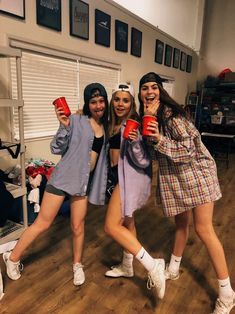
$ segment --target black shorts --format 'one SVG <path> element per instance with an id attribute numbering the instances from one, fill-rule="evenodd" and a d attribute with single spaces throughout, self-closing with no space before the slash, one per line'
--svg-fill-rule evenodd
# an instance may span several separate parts
<path id="1" fill-rule="evenodd" d="M 47 184 L 45 188 L 45 192 L 46 191 L 49 193 L 60 196 L 67 196 L 69 195 L 65 192 L 59 189 L 58 189 L 52 185 L 51 184 Z"/>

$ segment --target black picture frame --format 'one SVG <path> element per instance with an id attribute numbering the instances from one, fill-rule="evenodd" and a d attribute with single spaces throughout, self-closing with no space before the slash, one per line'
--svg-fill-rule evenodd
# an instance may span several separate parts
<path id="1" fill-rule="evenodd" d="M 70 35 L 73 36 L 87 40 L 89 39 L 89 4 L 81 0 L 70 0 Z"/>
<path id="2" fill-rule="evenodd" d="M 110 43 L 111 23 L 111 16 L 102 11 L 95 9 L 95 43 L 101 45 L 108 47 L 110 47 Z"/>
<path id="3" fill-rule="evenodd" d="M 36 2 L 37 20 L 37 24 L 57 31 L 61 31 L 61 0 L 52 0 L 54 1 L 48 0 L 37 0 Z"/>
<path id="4" fill-rule="evenodd" d="M 0 3 L 0 13 L 2 13 L 6 15 L 18 18 L 24 20 L 25 18 L 25 0 L 14 0 L 14 2 L 7 0 L 1 0 Z M 10 5 L 9 3 L 10 1 Z"/>
<path id="5" fill-rule="evenodd" d="M 115 50 L 125 52 L 129 51 L 128 50 L 128 24 L 123 22 L 119 20 L 115 20 Z"/>
<path id="6" fill-rule="evenodd" d="M 142 47 L 142 32 L 137 29 L 133 27 L 131 29 L 131 55 L 138 57 L 141 57 Z"/>
<path id="7" fill-rule="evenodd" d="M 192 56 L 191 55 L 187 55 L 186 67 L 186 71 L 187 73 L 191 73 L 192 67 Z"/>
<path id="8" fill-rule="evenodd" d="M 164 46 L 165 46 L 163 42 L 157 39 L 156 41 L 155 54 L 155 62 L 161 64 L 162 64 L 163 60 Z"/>
<path id="9" fill-rule="evenodd" d="M 164 65 L 170 67 L 171 67 L 172 62 L 173 48 L 173 47 L 167 44 L 166 44 L 165 48 L 165 52 Z"/>
<path id="10" fill-rule="evenodd" d="M 180 62 L 180 50 L 178 48 L 174 48 L 173 57 L 173 67 L 175 68 L 179 68 Z"/>
<path id="11" fill-rule="evenodd" d="M 186 53 L 182 51 L 181 50 L 180 65 L 180 69 L 181 71 L 185 71 L 186 67 Z"/>

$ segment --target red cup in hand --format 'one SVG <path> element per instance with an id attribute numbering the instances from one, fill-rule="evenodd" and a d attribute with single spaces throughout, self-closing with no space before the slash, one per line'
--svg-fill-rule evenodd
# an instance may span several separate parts
<path id="1" fill-rule="evenodd" d="M 149 115 L 145 115 L 144 117 L 143 115 L 142 124 L 142 135 L 145 136 L 150 136 L 152 135 L 152 131 L 148 130 L 147 127 L 148 127 L 148 123 L 153 121 L 157 121 L 157 118 L 155 116 Z"/>
<path id="2" fill-rule="evenodd" d="M 129 133 L 134 130 L 138 129 L 139 125 L 140 125 L 138 121 L 132 119 L 128 119 L 126 122 L 126 124 L 123 134 L 123 138 L 128 139 L 129 137 Z"/>
<path id="3" fill-rule="evenodd" d="M 53 105 L 57 107 L 55 108 L 62 108 L 65 115 L 66 117 L 67 115 L 67 117 L 71 115 L 71 112 L 66 100 L 65 97 L 60 97 L 58 98 L 53 101 Z"/>

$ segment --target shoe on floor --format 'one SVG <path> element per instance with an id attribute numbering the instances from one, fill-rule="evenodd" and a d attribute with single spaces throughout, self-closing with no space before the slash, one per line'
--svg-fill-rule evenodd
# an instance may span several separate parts
<path id="1" fill-rule="evenodd" d="M 150 290 L 153 287 L 157 288 L 156 289 L 157 295 L 159 299 L 163 299 L 165 292 L 165 272 L 164 274 L 165 267 L 165 263 L 164 259 L 155 259 L 155 265 L 152 271 L 151 270 L 148 274 L 147 288 Z"/>
<path id="2" fill-rule="evenodd" d="M 19 262 L 21 261 L 16 262 L 12 262 L 9 257 L 10 257 L 11 253 L 12 252 L 5 252 L 7 253 L 3 253 L 3 259 L 6 266 L 7 274 L 9 278 L 13 280 L 17 280 L 21 277 L 21 273 L 23 269 L 23 264 Z"/>
<path id="3" fill-rule="evenodd" d="M 134 275 L 133 267 L 127 267 L 122 264 L 121 264 L 110 267 L 112 268 L 110 269 L 112 270 L 108 270 L 105 274 L 105 276 L 114 278 L 123 277 L 133 277 Z"/>
<path id="4" fill-rule="evenodd" d="M 235 293 L 233 293 L 233 298 L 231 300 L 227 301 L 223 301 L 218 298 L 215 305 L 215 308 L 212 314 L 229 314 L 232 309 L 235 305 Z"/>
<path id="5" fill-rule="evenodd" d="M 83 269 L 84 266 L 80 263 L 75 263 L 77 264 L 73 264 L 73 269 L 74 277 L 73 281 L 74 285 L 78 286 L 83 284 L 85 281 L 85 275 Z"/>
<path id="6" fill-rule="evenodd" d="M 168 280 L 168 279 L 171 280 L 177 280 L 180 276 L 179 271 L 177 272 L 171 272 L 169 269 L 169 264 L 166 265 L 165 274 L 165 279 Z"/>

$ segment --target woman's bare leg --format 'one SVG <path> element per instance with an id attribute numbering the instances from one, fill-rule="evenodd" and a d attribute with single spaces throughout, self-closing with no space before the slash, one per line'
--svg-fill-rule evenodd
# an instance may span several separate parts
<path id="1" fill-rule="evenodd" d="M 105 232 L 107 233 L 127 251 L 128 251 L 135 256 L 140 250 L 142 246 L 141 245 L 134 234 L 123 225 L 123 219 L 121 215 L 121 203 L 119 185 L 117 185 L 114 190 L 111 197 L 108 208 L 106 216 L 105 225 Z"/>
<path id="2" fill-rule="evenodd" d="M 20 260 L 24 252 L 30 245 L 40 234 L 48 229 L 54 220 L 64 200 L 64 196 L 60 196 L 49 193 L 45 191 L 44 194 L 40 210 L 38 216 L 32 225 L 27 228 L 21 236 L 12 252 L 11 251 L 10 259 L 12 262 L 16 262 Z"/>
<path id="3" fill-rule="evenodd" d="M 218 279 L 224 279 L 228 277 L 228 270 L 224 252 L 223 248 L 214 230 L 212 222 L 214 204 L 212 201 L 211 203 L 207 203 L 196 207 L 193 211 L 194 224 L 196 233 L 205 245 L 210 257 Z"/>
<path id="4" fill-rule="evenodd" d="M 83 248 L 84 240 L 84 234 L 85 218 L 87 211 L 87 197 L 75 197 L 75 196 L 71 198 L 71 204 L 70 202 L 71 210 L 71 228 L 73 236 L 73 262 L 74 264 L 82 262 L 81 261 Z"/>
<path id="5" fill-rule="evenodd" d="M 189 231 L 190 211 L 186 211 L 185 213 L 179 214 L 175 216 L 175 225 L 176 227 L 174 244 L 172 253 L 176 256 L 181 257 L 183 254 L 185 247 L 187 243 L 189 232 Z"/>

